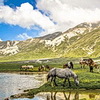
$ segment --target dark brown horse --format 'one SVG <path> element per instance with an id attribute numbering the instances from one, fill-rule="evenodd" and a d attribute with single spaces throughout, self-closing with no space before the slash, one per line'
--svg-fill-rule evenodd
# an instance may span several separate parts
<path id="1" fill-rule="evenodd" d="M 51 69 L 52 68 L 48 65 L 41 65 L 38 69 L 38 71 L 46 71 Z"/>
<path id="2" fill-rule="evenodd" d="M 69 62 L 69 63 L 63 65 L 63 68 L 66 68 L 73 69 L 74 65 L 73 66 L 73 62 Z"/>
<path id="3" fill-rule="evenodd" d="M 99 69 L 98 63 L 97 65 L 91 58 L 88 60 L 88 64 L 90 68 L 90 72 L 93 72 L 93 68 Z"/>

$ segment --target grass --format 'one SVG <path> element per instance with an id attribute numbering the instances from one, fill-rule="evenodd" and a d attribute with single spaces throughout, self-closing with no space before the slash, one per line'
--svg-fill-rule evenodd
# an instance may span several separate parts
<path id="1" fill-rule="evenodd" d="M 94 73 L 90 73 L 89 70 L 89 68 L 88 67 L 84 69 L 82 69 L 78 66 L 80 65 L 75 65 L 75 69 L 73 70 L 79 77 L 80 85 L 78 86 L 75 85 L 72 78 L 70 80 L 72 85 L 70 88 L 68 85 L 68 81 L 65 87 L 62 86 L 61 84 L 62 84 L 64 80 L 62 79 L 57 78 L 57 81 L 56 79 L 58 86 L 54 86 L 54 84 L 52 87 L 49 81 L 40 87 L 35 89 L 31 89 L 28 93 L 28 95 L 33 95 L 39 92 L 61 92 L 71 90 L 89 90 L 93 89 L 91 90 L 100 89 L 100 73 L 98 73 L 96 69 L 94 69 Z"/>
<path id="2" fill-rule="evenodd" d="M 20 72 L 20 66 L 25 65 L 33 65 L 34 67 L 34 69 L 29 69 L 26 71 L 33 72 L 37 72 L 38 70 L 38 66 L 40 66 L 40 64 L 36 63 L 10 63 L 6 62 L 4 63 L 0 63 L 0 72 Z M 24 69 L 22 71 L 26 72 Z"/>
<path id="3" fill-rule="evenodd" d="M 49 59 L 49 61 L 48 62 L 44 62 L 47 60 L 42 61 L 42 63 L 41 64 L 33 61 L 33 62 L 26 61 L 22 61 L 8 62 L 0 62 L 0 72 L 4 71 L 8 72 L 6 71 L 20 71 L 20 66 L 25 65 L 33 65 L 34 67 L 34 68 L 32 71 L 31 69 L 27 71 L 31 71 L 36 72 L 38 71 L 38 67 L 41 65 L 48 65 L 52 67 L 62 67 L 62 65 L 70 61 L 72 61 L 76 62 L 80 59 L 78 58 L 55 58 L 53 59 Z"/>

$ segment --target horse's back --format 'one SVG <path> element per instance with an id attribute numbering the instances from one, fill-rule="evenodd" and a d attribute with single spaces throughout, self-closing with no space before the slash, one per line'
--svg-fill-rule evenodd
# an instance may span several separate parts
<path id="1" fill-rule="evenodd" d="M 59 77 L 67 77 L 72 76 L 70 75 L 74 72 L 68 68 L 63 69 L 61 68 L 56 68 L 56 75 Z"/>
<path id="2" fill-rule="evenodd" d="M 56 68 L 52 68 L 48 73 L 50 75 L 55 75 L 56 71 Z"/>
<path id="3" fill-rule="evenodd" d="M 27 65 L 28 68 L 34 68 L 34 66 L 32 65 Z"/>

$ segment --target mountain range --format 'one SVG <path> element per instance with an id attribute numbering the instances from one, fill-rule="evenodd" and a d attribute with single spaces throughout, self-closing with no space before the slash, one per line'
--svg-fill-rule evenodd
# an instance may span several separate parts
<path id="1" fill-rule="evenodd" d="M 0 41 L 0 61 L 4 61 L 29 60 L 43 58 L 51 58 L 68 57 L 92 57 L 97 58 L 95 57 L 100 57 L 100 25 L 100 21 L 96 22 L 85 22 L 78 25 L 72 28 L 71 28 L 64 32 L 57 32 L 40 37 L 28 39 L 23 41 Z"/>

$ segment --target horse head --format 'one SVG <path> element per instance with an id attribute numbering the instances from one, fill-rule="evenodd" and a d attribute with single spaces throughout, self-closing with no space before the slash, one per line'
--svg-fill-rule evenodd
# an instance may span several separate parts
<path id="1" fill-rule="evenodd" d="M 75 74 L 74 79 L 74 81 L 77 87 L 79 84 L 78 76 Z"/>
<path id="2" fill-rule="evenodd" d="M 64 68 L 68 68 L 69 67 L 68 64 L 64 64 L 63 67 Z"/>

